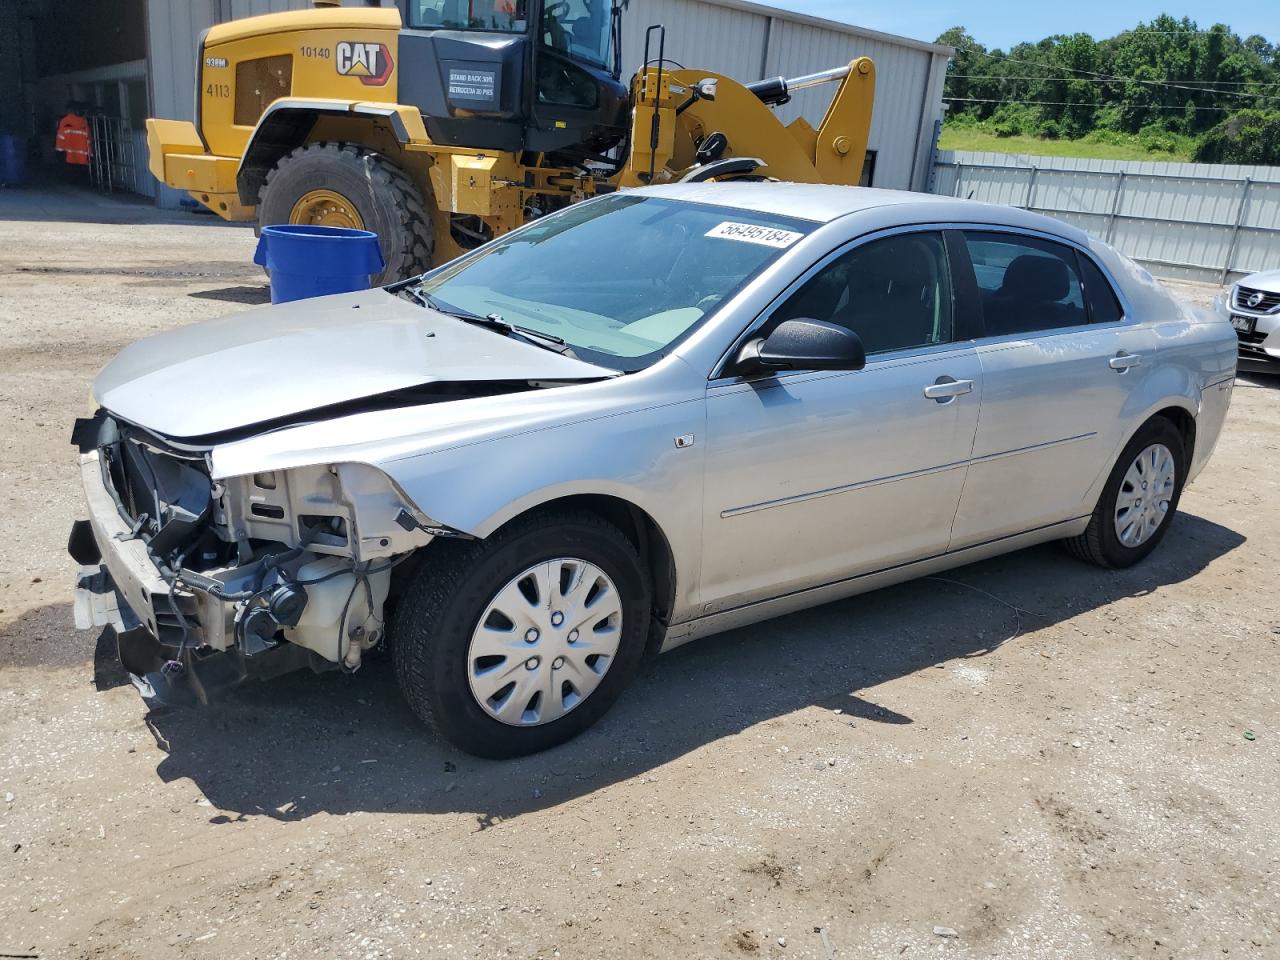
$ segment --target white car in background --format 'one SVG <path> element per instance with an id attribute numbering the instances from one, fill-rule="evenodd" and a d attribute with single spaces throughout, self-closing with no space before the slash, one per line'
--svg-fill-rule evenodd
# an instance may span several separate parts
<path id="1" fill-rule="evenodd" d="M 1280 363 L 1280 269 L 1252 274 L 1232 285 L 1224 296 L 1218 298 L 1216 305 L 1218 312 L 1230 319 L 1239 340 L 1241 359 Z"/>

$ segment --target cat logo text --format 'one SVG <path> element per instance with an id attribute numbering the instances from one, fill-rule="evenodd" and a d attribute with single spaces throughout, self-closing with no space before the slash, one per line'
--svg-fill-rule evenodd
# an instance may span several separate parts
<path id="1" fill-rule="evenodd" d="M 386 44 L 362 42 L 344 42 L 337 43 L 335 50 L 335 65 L 339 75 L 358 77 L 364 85 L 381 86 L 386 84 L 394 66 L 393 59 Z"/>

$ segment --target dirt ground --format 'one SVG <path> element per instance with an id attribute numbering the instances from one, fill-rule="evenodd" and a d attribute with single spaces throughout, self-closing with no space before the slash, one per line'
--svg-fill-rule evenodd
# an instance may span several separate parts
<path id="1" fill-rule="evenodd" d="M 555 751 L 510 763 L 482 762 L 443 747 L 411 718 L 383 661 L 352 677 L 301 675 L 247 688 L 213 709 L 147 714 L 104 642 L 72 630 L 66 532 L 82 510 L 69 424 L 86 410 L 93 373 L 130 340 L 265 300 L 250 232 L 189 215 L 159 223 L 150 212 L 90 210 L 94 222 L 13 218 L 67 214 L 12 206 L 0 225 L 0 806 L 0 955 L 84 958 L 878 958 L 1280 957 L 1280 703 L 1280 594 L 1267 585 L 1280 560 L 1280 392 L 1269 379 L 1241 379 L 1222 442 L 1159 551 L 1136 570 L 1102 573 L 1049 545 L 693 644 L 652 662 L 616 709 L 587 735 Z"/>

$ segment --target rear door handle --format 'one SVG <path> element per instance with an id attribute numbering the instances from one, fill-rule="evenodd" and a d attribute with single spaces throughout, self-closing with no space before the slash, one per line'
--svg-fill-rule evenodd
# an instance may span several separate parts
<path id="1" fill-rule="evenodd" d="M 1141 355 L 1131 354 L 1125 352 L 1121 352 L 1109 360 L 1109 366 L 1114 370 L 1121 372 L 1125 371 L 1132 367 L 1140 365 L 1142 361 Z"/>
<path id="2" fill-rule="evenodd" d="M 940 403 L 946 403 L 958 396 L 972 392 L 974 381 L 970 380 L 958 380 L 948 376 L 938 377 L 936 382 L 923 388 L 923 393 L 926 398 L 935 400 Z"/>

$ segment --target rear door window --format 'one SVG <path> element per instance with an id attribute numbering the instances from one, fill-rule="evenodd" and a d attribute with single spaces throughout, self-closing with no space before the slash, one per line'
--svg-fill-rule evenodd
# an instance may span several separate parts
<path id="1" fill-rule="evenodd" d="M 964 235 L 982 302 L 987 337 L 1075 327 L 1089 322 L 1075 249 L 1068 246 L 1023 235 L 966 231 Z"/>

